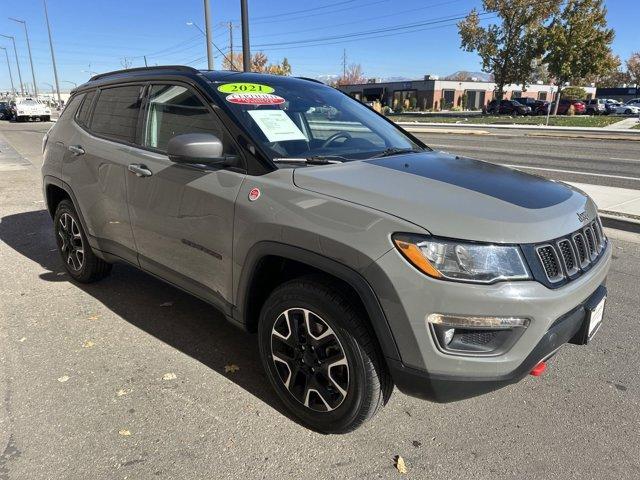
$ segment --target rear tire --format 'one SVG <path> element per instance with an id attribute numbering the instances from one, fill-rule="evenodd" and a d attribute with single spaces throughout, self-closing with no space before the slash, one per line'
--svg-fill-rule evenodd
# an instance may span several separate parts
<path id="1" fill-rule="evenodd" d="M 260 356 L 270 382 L 285 405 L 304 425 L 324 433 L 344 433 L 354 430 L 374 416 L 390 397 L 393 385 L 375 338 L 358 307 L 322 276 L 306 276 L 282 284 L 273 291 L 262 308 L 258 328 Z"/>
<path id="2" fill-rule="evenodd" d="M 106 277 L 111 271 L 111 265 L 95 255 L 89 243 L 74 206 L 70 200 L 62 200 L 57 207 L 54 217 L 54 228 L 57 245 L 67 273 L 75 280 L 82 283 L 91 283 Z"/>

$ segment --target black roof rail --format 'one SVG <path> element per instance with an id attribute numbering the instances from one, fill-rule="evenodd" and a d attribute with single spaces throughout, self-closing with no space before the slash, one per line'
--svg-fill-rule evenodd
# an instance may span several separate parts
<path id="1" fill-rule="evenodd" d="M 200 71 L 192 67 L 181 65 L 165 65 L 162 66 L 139 67 L 119 70 L 103 73 L 98 74 L 91 77 L 89 81 L 92 81 L 108 77 L 114 75 L 136 72 L 166 70 L 174 70 L 186 72 L 191 73 L 200 73 Z"/>
<path id="2" fill-rule="evenodd" d="M 296 78 L 309 81 L 316 83 L 322 84 L 325 85 L 324 82 L 321 81 L 317 79 L 306 77 L 298 76 L 300 77 L 296 77 Z"/>

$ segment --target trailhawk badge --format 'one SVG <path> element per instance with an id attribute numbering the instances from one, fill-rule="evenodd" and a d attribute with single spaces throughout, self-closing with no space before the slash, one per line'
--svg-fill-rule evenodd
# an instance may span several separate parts
<path id="1" fill-rule="evenodd" d="M 580 222 L 587 222 L 589 219 L 588 215 L 586 211 L 582 211 L 584 212 L 578 212 L 577 215 Z"/>
<path id="2" fill-rule="evenodd" d="M 257 200 L 260 196 L 261 195 L 261 191 L 257 188 L 255 187 L 251 189 L 248 195 L 248 199 L 252 202 Z"/>

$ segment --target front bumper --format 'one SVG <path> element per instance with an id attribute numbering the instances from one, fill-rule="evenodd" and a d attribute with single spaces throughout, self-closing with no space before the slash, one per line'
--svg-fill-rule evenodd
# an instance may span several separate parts
<path id="1" fill-rule="evenodd" d="M 565 343 L 584 344 L 583 329 L 587 315 L 587 308 L 591 308 L 599 303 L 606 295 L 606 287 L 602 284 L 587 300 L 556 320 L 535 347 L 517 368 L 506 374 L 489 378 L 441 375 L 434 375 L 427 372 L 408 367 L 397 361 L 388 362 L 395 383 L 399 390 L 408 395 L 439 402 L 449 402 L 463 399 L 487 393 L 517 382 L 524 378 L 538 363 L 553 356 Z"/>
<path id="2" fill-rule="evenodd" d="M 584 307 L 605 282 L 611 259 L 611 242 L 608 243 L 597 264 L 580 277 L 559 288 L 551 289 L 535 281 L 519 281 L 482 285 L 436 280 L 420 273 L 405 261 L 395 249 L 391 250 L 365 271 L 365 276 L 377 294 L 388 321 L 400 355 L 400 361 L 387 359 L 394 380 L 399 389 L 409 394 L 438 401 L 451 401 L 487 392 L 518 381 L 524 376 L 542 359 L 573 338 L 584 317 Z M 454 355 L 439 350 L 425 319 L 431 313 L 527 318 L 531 320 L 525 331 L 508 350 L 495 355 Z"/>

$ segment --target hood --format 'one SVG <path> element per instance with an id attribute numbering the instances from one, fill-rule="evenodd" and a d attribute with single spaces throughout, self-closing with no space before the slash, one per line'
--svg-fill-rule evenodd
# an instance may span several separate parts
<path id="1" fill-rule="evenodd" d="M 403 155 L 326 166 L 297 168 L 294 173 L 294 183 L 300 188 L 352 202 L 390 214 L 415 224 L 438 236 L 479 241 L 509 243 L 536 243 L 553 239 L 579 229 L 583 225 L 577 214 L 586 211 L 589 221 L 596 217 L 596 207 L 586 194 L 563 183 L 486 162 L 438 152 L 422 152 L 417 154 Z"/>

